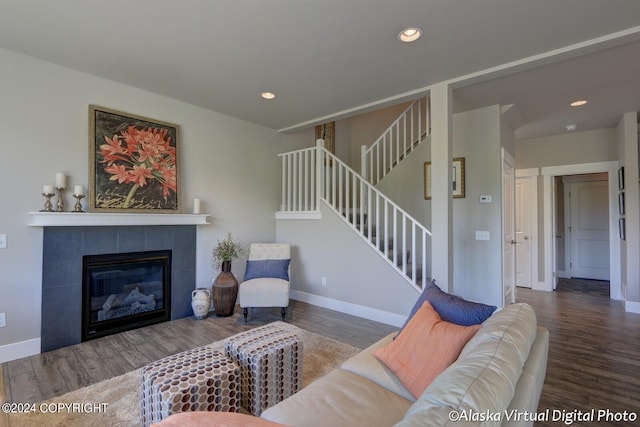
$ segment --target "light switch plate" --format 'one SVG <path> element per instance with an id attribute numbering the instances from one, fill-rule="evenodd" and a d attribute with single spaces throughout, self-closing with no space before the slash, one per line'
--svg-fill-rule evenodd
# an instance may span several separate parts
<path id="1" fill-rule="evenodd" d="M 475 231 L 476 235 L 475 236 L 476 240 L 490 240 L 490 232 L 488 231 Z"/>
<path id="2" fill-rule="evenodd" d="M 0 249 L 8 248 L 7 247 L 7 234 L 0 234 Z"/>
<path id="3" fill-rule="evenodd" d="M 6 313 L 2 312 L 4 313 L 0 313 L 0 327 L 5 327 L 6 325 Z"/>

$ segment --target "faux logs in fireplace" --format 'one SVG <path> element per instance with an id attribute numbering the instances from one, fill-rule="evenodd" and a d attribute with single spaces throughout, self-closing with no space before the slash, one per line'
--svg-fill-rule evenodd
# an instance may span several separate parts
<path id="1" fill-rule="evenodd" d="M 171 250 L 137 252 L 83 256 L 83 276 L 82 341 L 88 340 L 169 320 L 171 311 Z"/>

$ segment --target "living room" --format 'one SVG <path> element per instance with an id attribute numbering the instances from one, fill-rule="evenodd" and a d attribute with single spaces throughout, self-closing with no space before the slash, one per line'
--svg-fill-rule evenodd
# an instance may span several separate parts
<path id="1" fill-rule="evenodd" d="M 358 252 L 345 263 L 343 248 L 359 248 L 360 242 L 340 232 L 325 233 L 321 227 L 274 219 L 280 207 L 281 190 L 279 153 L 314 145 L 313 124 L 286 132 L 278 132 L 285 127 L 263 125 L 146 89 L 144 84 L 123 83 L 18 52 L 0 45 L 0 61 L 3 65 L 0 133 L 5 149 L 0 164 L 3 181 L 0 232 L 8 235 L 8 247 L 0 250 L 1 290 L 0 313 L 6 313 L 6 326 L 0 329 L 0 360 L 5 361 L 39 353 L 41 348 L 42 273 L 43 229 L 29 226 L 29 212 L 41 210 L 45 201 L 41 194 L 42 185 L 54 184 L 56 172 L 65 172 L 69 184 L 89 188 L 88 105 L 99 105 L 180 125 L 180 165 L 182 212 L 191 213 L 195 197 L 202 201 L 201 211 L 210 214 L 210 225 L 198 226 L 197 239 L 195 287 L 209 287 L 217 272 L 211 264 L 210 253 L 217 240 L 230 232 L 244 242 L 289 241 L 300 248 L 308 238 L 321 243 L 297 253 L 301 260 L 293 272 L 303 279 L 294 289 L 299 299 L 397 325 L 413 304 L 416 294 L 387 268 L 372 266 L 369 254 Z M 453 154 L 461 153 L 467 158 L 468 197 L 453 202 L 452 290 L 470 299 L 501 306 L 502 288 L 502 263 L 500 207 L 500 147 L 512 144 L 518 169 L 573 164 L 576 157 L 549 154 L 549 145 L 558 144 L 580 153 L 580 139 L 594 140 L 593 156 L 582 156 L 578 164 L 622 160 L 620 137 L 616 126 L 520 141 L 507 134 L 501 105 L 492 104 L 455 113 L 452 117 Z M 337 155 L 357 166 L 359 147 L 374 126 L 381 132 L 405 102 L 401 98 L 353 114 L 335 117 Z M 422 163 L 430 158 L 429 146 L 423 145 L 423 157 L 414 164 L 411 194 L 423 194 Z M 636 264 L 626 262 L 623 277 L 631 291 L 626 296 L 632 302 L 639 302 Z M 432 208 L 420 197 L 408 211 L 430 224 Z M 638 215 L 628 198 L 627 233 L 638 232 Z M 469 237 L 474 229 L 488 230 L 493 238 L 488 245 Z M 543 143 L 547 163 L 531 163 L 536 143 Z M 479 195 L 492 194 L 496 203 L 478 208 Z M 244 263 L 236 262 L 232 268 L 238 277 L 244 276 Z M 334 108 L 326 114 L 338 113 L 363 102 Z M 541 265 L 538 269 L 541 283 L 547 268 Z M 395 299 L 380 297 L 388 293 L 391 285 Z M 529 151 L 526 158 L 519 157 L 521 148 Z M 256 109 L 269 109 L 268 104 L 260 104 Z M 327 277 L 327 286 L 323 288 L 321 277 Z M 252 83 L 251 93 L 261 91 Z M 74 202 L 68 193 L 67 207 Z M 637 248 L 623 253 L 633 255 Z M 629 239 L 626 245 L 638 245 Z"/>

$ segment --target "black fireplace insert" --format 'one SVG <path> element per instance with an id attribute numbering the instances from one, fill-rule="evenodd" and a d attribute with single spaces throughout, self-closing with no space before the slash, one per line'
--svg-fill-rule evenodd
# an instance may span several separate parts
<path id="1" fill-rule="evenodd" d="M 170 320 L 171 306 L 171 250 L 161 250 L 159 251 L 137 252 L 83 256 L 83 276 L 82 341 L 85 341 L 112 334 Z"/>

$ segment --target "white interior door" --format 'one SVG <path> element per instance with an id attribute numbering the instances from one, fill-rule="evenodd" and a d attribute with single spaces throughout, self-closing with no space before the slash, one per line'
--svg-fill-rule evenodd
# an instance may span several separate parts
<path id="1" fill-rule="evenodd" d="M 503 305 L 513 304 L 516 298 L 515 285 L 515 226 L 515 171 L 513 158 L 506 152 L 502 149 L 503 160 L 502 175 L 503 186 L 502 197 L 503 223 Z"/>
<path id="2" fill-rule="evenodd" d="M 571 220 L 570 229 L 571 251 L 571 277 L 604 280 L 610 280 L 609 251 L 609 198 L 607 181 L 591 181 L 589 182 L 575 182 L 570 184 L 570 216 Z"/>
<path id="3" fill-rule="evenodd" d="M 531 177 L 524 177 L 520 178 L 516 178 L 515 187 L 515 239 L 516 243 L 515 248 L 515 282 L 516 286 L 530 288 L 532 287 L 532 200 L 531 190 L 532 182 Z"/>

